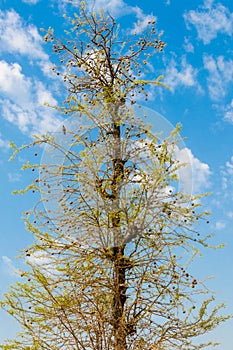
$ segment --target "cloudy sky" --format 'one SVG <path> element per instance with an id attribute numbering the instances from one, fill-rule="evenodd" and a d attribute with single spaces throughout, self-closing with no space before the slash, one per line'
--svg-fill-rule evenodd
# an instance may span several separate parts
<path id="1" fill-rule="evenodd" d="M 163 53 L 154 59 L 150 68 L 150 76 L 164 74 L 164 81 L 171 89 L 151 89 L 147 106 L 163 115 L 165 125 L 181 122 L 183 126 L 182 136 L 186 137 L 185 142 L 186 151 L 179 154 L 182 160 L 185 153 L 192 161 L 194 180 L 194 191 L 209 191 L 214 193 L 204 204 L 212 213 L 209 229 L 216 234 L 214 243 L 226 242 L 226 247 L 219 251 L 210 251 L 194 265 L 201 276 L 217 276 L 209 284 L 217 293 L 218 301 L 227 301 L 226 312 L 233 312 L 233 238 L 232 234 L 233 218 L 233 49 L 232 41 L 233 31 L 233 0 L 202 0 L 186 1 L 170 0 L 146 1 L 142 6 L 142 1 L 104 0 L 95 0 L 95 7 L 104 7 L 121 22 L 123 30 L 141 33 L 149 19 L 155 18 L 158 32 L 163 31 L 163 39 L 167 45 Z M 30 141 L 31 134 L 53 130 L 62 122 L 62 116 L 52 109 L 44 106 L 45 102 L 55 106 L 61 99 L 60 85 L 50 70 L 53 60 L 50 48 L 43 43 L 41 28 L 54 27 L 58 35 L 62 35 L 64 27 L 63 13 L 67 8 L 64 0 L 0 0 L 0 110 L 1 126 L 0 130 L 1 174 L 0 198 L 1 206 L 0 257 L 1 293 L 5 292 L 8 285 L 16 280 L 19 266 L 15 257 L 32 239 L 30 233 L 26 232 L 20 214 L 34 204 L 32 196 L 13 196 L 11 192 L 27 183 L 30 177 L 19 170 L 28 155 L 24 154 L 15 162 L 7 162 L 10 156 L 9 141 L 13 141 L 18 145 Z M 229 322 L 213 334 L 211 340 L 219 339 L 222 343 L 218 350 L 232 350 L 231 330 L 233 322 Z M 0 340 L 14 333 L 15 327 L 5 314 L 0 314 Z M 183 173 L 183 180 L 188 181 L 187 174 Z M 90 0 L 87 5 L 92 6 L 94 2 Z"/>

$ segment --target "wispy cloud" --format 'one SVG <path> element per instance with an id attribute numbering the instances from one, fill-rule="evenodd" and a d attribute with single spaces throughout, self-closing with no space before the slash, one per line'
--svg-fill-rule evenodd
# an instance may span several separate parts
<path id="1" fill-rule="evenodd" d="M 96 1 L 91 0 L 87 0 L 87 4 L 89 11 L 93 11 L 97 12 L 100 11 L 104 11 L 109 13 L 113 16 L 115 17 L 122 16 L 122 14 L 126 15 L 127 14 L 132 13 L 132 9 L 133 7 L 128 5 L 122 0 L 94 0 Z"/>
<path id="2" fill-rule="evenodd" d="M 148 24 L 148 22 L 156 22 L 157 20 L 157 18 L 152 14 L 146 15 L 142 10 L 142 9 L 136 6 L 137 7 L 132 7 L 132 12 L 134 12 L 138 21 L 139 22 L 134 23 L 134 25 L 131 31 L 132 34 L 137 33 L 135 34 L 139 34 L 142 32 L 147 28 Z"/>
<path id="3" fill-rule="evenodd" d="M 212 7 L 214 0 L 204 0 L 204 2 L 203 7 L 207 9 L 213 8 Z"/>
<path id="4" fill-rule="evenodd" d="M 199 86 L 196 78 L 197 76 L 198 70 L 194 68 L 191 64 L 187 63 L 186 58 L 183 56 L 180 63 L 177 62 L 173 59 L 171 59 L 167 67 L 164 76 L 165 74 L 165 85 L 166 83 L 173 92 L 177 87 L 192 87 L 196 86 L 199 90 Z"/>
<path id="5" fill-rule="evenodd" d="M 21 0 L 25 3 L 30 4 L 35 4 L 39 2 L 41 0 Z"/>
<path id="6" fill-rule="evenodd" d="M 206 54 L 203 57 L 204 68 L 208 71 L 209 75 L 207 79 L 208 88 L 209 92 L 210 98 L 215 101 L 221 101 L 225 96 L 227 92 L 228 84 L 232 82 L 233 76 L 233 59 L 226 60 L 223 56 L 219 56 L 216 58 L 210 55 Z"/>
<path id="7" fill-rule="evenodd" d="M 233 156 L 231 156 L 230 160 L 227 161 L 223 167 L 222 165 L 221 172 L 221 183 L 222 181 L 221 187 L 224 198 L 230 198 L 232 201 L 233 182 Z"/>
<path id="8" fill-rule="evenodd" d="M 233 211 L 230 211 L 226 213 L 227 217 L 231 219 L 233 219 Z"/>
<path id="9" fill-rule="evenodd" d="M 227 172 L 229 175 L 233 175 L 233 155 L 230 160 L 231 161 L 227 161 L 226 164 L 226 168 Z"/>
<path id="10" fill-rule="evenodd" d="M 38 133 L 54 130 L 60 122 L 61 118 L 57 117 L 56 113 L 53 109 L 45 107 L 43 103 L 48 103 L 52 105 L 58 104 L 56 100 L 51 93 L 42 82 L 33 78 L 26 77 L 22 72 L 22 67 L 17 63 L 8 64 L 6 61 L 0 61 L 0 69 L 1 73 L 0 78 L 0 90 L 2 97 L 0 100 L 0 107 L 2 116 L 10 122 L 16 125 L 24 133 Z"/>
<path id="11" fill-rule="evenodd" d="M 194 48 L 193 44 L 189 41 L 189 39 L 185 37 L 184 46 L 185 51 L 190 53 L 194 53 Z"/>
<path id="12" fill-rule="evenodd" d="M 137 6 L 131 6 L 122 0 L 96 0 L 93 2 L 92 0 L 88 0 L 87 3 L 89 11 L 96 11 L 94 12 L 102 11 L 110 13 L 112 16 L 117 17 L 124 15 L 127 15 L 132 14 L 136 16 L 137 20 L 137 22 L 135 22 L 131 31 L 133 33 L 139 34 L 140 33 L 147 27 L 148 23 L 148 21 L 156 21 L 156 17 L 152 14 L 145 14 L 141 8 Z"/>
<path id="13" fill-rule="evenodd" d="M 0 147 L 1 149 L 6 151 L 7 150 L 10 148 L 9 141 L 2 138 L 2 136 L 0 132 Z"/>
<path id="14" fill-rule="evenodd" d="M 225 111 L 223 120 L 232 124 L 233 124 L 233 98 L 230 104 L 229 104 L 225 107 Z"/>
<path id="15" fill-rule="evenodd" d="M 217 230 L 221 230 L 225 228 L 226 227 L 226 223 L 222 221 L 217 221 L 215 225 L 215 229 Z"/>
<path id="16" fill-rule="evenodd" d="M 16 268 L 13 262 L 10 258 L 6 256 L 2 256 L 2 264 L 3 270 L 7 275 L 12 276 L 19 276 L 20 272 L 18 268 Z"/>
<path id="17" fill-rule="evenodd" d="M 205 0 L 203 6 L 196 10 L 192 10 L 185 13 L 184 16 L 185 22 L 188 29 L 191 29 L 191 26 L 193 26 L 197 29 L 198 38 L 203 41 L 204 44 L 208 44 L 215 38 L 216 38 L 219 33 L 225 34 L 231 36 L 233 32 L 233 13 L 231 13 L 229 9 L 220 3 L 214 5 L 212 0 Z"/>
<path id="18" fill-rule="evenodd" d="M 18 182 L 22 179 L 21 178 L 22 175 L 18 173 L 8 173 L 8 178 L 9 182 Z"/>

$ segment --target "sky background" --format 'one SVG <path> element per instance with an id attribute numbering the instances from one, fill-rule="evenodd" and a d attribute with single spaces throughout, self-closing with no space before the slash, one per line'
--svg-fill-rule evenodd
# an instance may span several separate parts
<path id="1" fill-rule="evenodd" d="M 205 207 L 213 213 L 207 230 L 215 233 L 214 244 L 225 243 L 225 249 L 206 251 L 204 256 L 193 265 L 199 277 L 216 276 L 208 285 L 216 292 L 217 300 L 227 302 L 226 313 L 233 313 L 233 236 L 232 232 L 233 220 L 233 46 L 232 42 L 233 30 L 233 0 L 218 1 L 206 0 L 195 0 L 191 1 L 177 0 L 138 1 L 108 0 L 96 0 L 95 8 L 103 6 L 120 22 L 124 31 L 142 31 L 149 19 L 156 18 L 156 28 L 158 32 L 163 31 L 162 39 L 167 43 L 164 52 L 156 56 L 150 67 L 150 77 L 164 74 L 164 81 L 171 90 L 151 88 L 147 106 L 157 111 L 167 120 L 174 125 L 180 121 L 183 126 L 182 131 L 189 156 L 192 161 L 194 180 L 194 192 L 209 191 L 214 192 L 205 202 Z M 24 174 L 20 169 L 24 161 L 31 157 L 30 152 L 22 154 L 15 162 L 7 162 L 11 154 L 8 141 L 13 141 L 18 145 L 29 142 L 32 134 L 54 130 L 62 121 L 62 116 L 55 110 L 44 106 L 44 103 L 57 104 L 62 99 L 61 85 L 50 69 L 54 60 L 50 46 L 43 43 L 41 28 L 54 27 L 58 36 L 66 29 L 62 15 L 66 9 L 66 4 L 61 0 L 0 0 L 0 150 L 1 154 L 0 163 L 1 168 L 0 179 L 1 224 L 0 235 L 0 293 L 6 292 L 8 286 L 16 281 L 19 262 L 15 258 L 21 250 L 32 241 L 32 236 L 25 229 L 21 218 L 22 212 L 32 207 L 35 200 L 32 195 L 20 196 L 12 196 L 13 189 L 21 188 L 33 178 L 33 174 Z M 222 341 L 217 350 L 232 350 L 232 337 L 233 321 L 229 321 L 214 332 L 208 339 Z M 0 341 L 14 334 L 16 327 L 11 319 L 1 311 L 0 316 Z M 94 2 L 88 1 L 90 7 Z"/>

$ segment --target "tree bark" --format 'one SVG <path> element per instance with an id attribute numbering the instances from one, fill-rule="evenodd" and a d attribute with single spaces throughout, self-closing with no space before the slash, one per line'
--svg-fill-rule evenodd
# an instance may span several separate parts
<path id="1" fill-rule="evenodd" d="M 117 350 L 127 350 L 127 346 L 126 339 L 127 334 L 125 325 L 124 310 L 126 298 L 126 293 L 125 276 L 126 270 L 124 266 L 124 247 L 115 247 L 115 251 L 114 253 L 116 259 L 114 263 L 114 270 L 115 274 L 114 279 L 114 288 L 113 311 L 113 316 L 114 336 L 115 340 L 114 349 Z"/>
<path id="2" fill-rule="evenodd" d="M 121 184 L 124 177 L 124 162 L 121 147 L 121 132 L 119 119 L 118 115 L 119 107 L 116 107 L 114 114 L 113 132 L 114 144 L 113 169 L 112 190 L 113 198 L 113 209 L 112 224 L 114 235 L 113 260 L 114 260 L 114 291 L 112 311 L 113 317 L 114 339 L 114 350 L 127 350 L 127 344 L 126 337 L 127 337 L 124 308 L 125 310 L 126 294 L 126 270 L 124 253 L 125 251 L 125 246 L 121 231 L 121 217 L 120 206 Z"/>

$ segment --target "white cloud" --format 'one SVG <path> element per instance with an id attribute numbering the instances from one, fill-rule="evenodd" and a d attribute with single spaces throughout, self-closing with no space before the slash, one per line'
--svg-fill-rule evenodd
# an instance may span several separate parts
<path id="1" fill-rule="evenodd" d="M 38 32 L 37 28 L 33 25 L 25 25 L 22 20 L 18 13 L 13 10 L 5 11 L 5 12 L 0 10 L 0 52 L 7 52 L 15 54 L 25 55 L 30 58 L 33 59 L 45 61 L 49 61 L 48 55 L 44 51 L 42 45 L 43 40 Z"/>
<path id="2" fill-rule="evenodd" d="M 232 201 L 233 185 L 233 156 L 232 156 L 229 161 L 227 161 L 223 167 L 221 169 L 221 173 L 222 189 L 224 196 L 224 198 L 230 198 Z"/>
<path id="3" fill-rule="evenodd" d="M 228 180 L 226 176 L 224 175 L 222 178 L 222 190 L 225 190 L 223 191 L 227 190 L 228 186 Z"/>
<path id="4" fill-rule="evenodd" d="M 51 105 L 56 105 L 57 103 L 57 102 L 53 96 L 52 96 L 51 92 L 46 89 L 44 84 L 42 82 L 38 81 L 36 81 L 35 84 L 35 90 L 36 100 L 37 104 L 41 106 L 47 103 Z"/>
<path id="5" fill-rule="evenodd" d="M 231 212 L 227 212 L 227 214 L 226 214 L 228 218 L 233 219 L 233 211 L 229 211 Z"/>
<path id="6" fill-rule="evenodd" d="M 180 66 L 174 59 L 171 59 L 171 60 L 165 72 L 165 85 L 166 83 L 173 92 L 177 87 L 191 87 L 195 86 L 199 89 L 200 89 L 198 84 L 196 78 L 198 72 L 197 69 L 193 68 L 192 65 L 188 64 L 185 57 L 182 57 Z"/>
<path id="7" fill-rule="evenodd" d="M 0 90 L 3 94 L 11 99 L 20 106 L 24 105 L 28 105 L 30 110 L 31 104 L 31 97 L 29 92 L 32 88 L 32 83 L 30 79 L 25 77 L 22 73 L 22 67 L 17 63 L 9 64 L 4 61 L 0 61 L 0 72 L 1 70 L 0 79 Z"/>
<path id="8" fill-rule="evenodd" d="M 18 270 L 14 265 L 14 264 L 10 258 L 6 256 L 2 256 L 2 259 L 3 269 L 7 275 L 14 276 L 19 276 L 20 274 L 19 268 Z"/>
<path id="9" fill-rule="evenodd" d="M 50 92 L 42 82 L 25 76 L 22 72 L 22 67 L 17 63 L 9 64 L 4 61 L 0 61 L 0 69 L 1 73 L 0 78 L 0 92 L 3 97 L 0 101 L 0 107 L 3 117 L 10 122 L 16 125 L 24 133 L 40 133 L 54 130 L 62 120 L 58 118 L 54 109 L 43 106 L 45 102 L 55 106 L 57 102 Z"/>
<path id="10" fill-rule="evenodd" d="M 148 15 L 144 14 L 144 13 L 141 8 L 137 7 L 132 8 L 133 12 L 135 12 L 138 22 L 133 24 L 135 25 L 131 31 L 132 34 L 137 33 L 135 34 L 139 34 L 142 32 L 147 28 L 148 24 L 148 22 L 152 22 L 152 21 L 156 22 L 157 18 L 153 15 L 152 14 Z"/>
<path id="11" fill-rule="evenodd" d="M 185 193 L 190 194 L 196 193 L 201 193 L 211 186 L 210 180 L 211 172 L 209 165 L 203 162 L 193 155 L 192 151 L 186 147 L 180 148 L 179 149 L 177 145 L 174 150 L 174 160 L 177 160 L 181 166 L 177 171 L 179 189 Z M 132 152 L 135 147 L 135 157 L 142 160 L 151 156 L 151 152 L 149 150 L 151 141 L 149 139 L 145 139 L 140 141 L 135 142 L 132 146 Z M 151 181 L 152 184 L 155 179 L 149 180 L 149 175 L 145 172 L 142 178 L 142 171 L 137 171 L 131 174 L 130 178 L 132 182 L 145 181 Z M 173 189 L 170 185 L 165 188 L 165 193 L 169 194 L 169 190 Z M 159 152 L 159 148 L 155 151 Z"/>
<path id="12" fill-rule="evenodd" d="M 225 222 L 221 221 L 217 221 L 215 226 L 216 230 L 221 230 L 225 228 L 226 226 Z"/>
<path id="13" fill-rule="evenodd" d="M 227 161 L 226 164 L 226 168 L 227 172 L 229 175 L 233 175 L 233 155 L 230 160 L 231 161 Z"/>
<path id="14" fill-rule="evenodd" d="M 225 113 L 225 114 L 223 119 L 228 122 L 232 124 L 233 124 L 233 109 L 229 110 Z"/>
<path id="15" fill-rule="evenodd" d="M 226 106 L 225 108 L 225 112 L 223 120 L 232 124 L 233 124 L 233 98 L 231 102 L 231 103 Z"/>
<path id="16" fill-rule="evenodd" d="M 184 47 L 185 51 L 190 53 L 194 53 L 194 47 L 192 43 L 188 40 L 189 39 L 185 37 Z"/>
<path id="17" fill-rule="evenodd" d="M 12 174 L 13 173 L 8 173 L 8 180 L 11 182 L 19 182 L 21 179 L 21 174 L 16 173 Z"/>
<path id="18" fill-rule="evenodd" d="M 1 149 L 6 150 L 10 148 L 9 141 L 8 140 L 4 140 L 1 135 L 0 133 L 0 147 Z"/>
<path id="19" fill-rule="evenodd" d="M 190 29 L 190 24 L 196 28 L 198 34 L 198 38 L 203 41 L 204 44 L 209 44 L 212 39 L 216 38 L 219 33 L 226 34 L 231 36 L 233 32 L 233 15 L 228 8 L 219 3 L 214 6 L 212 0 L 206 0 L 203 7 L 202 7 L 197 10 L 192 10 L 184 14 L 184 18 L 186 23 L 187 28 Z"/>
<path id="20" fill-rule="evenodd" d="M 21 132 L 32 135 L 33 134 L 39 134 L 44 133 L 48 131 L 50 132 L 55 130 L 61 122 L 61 119 L 58 118 L 53 110 L 39 105 L 35 102 L 32 109 L 28 109 L 27 106 L 21 107 L 10 101 L 6 99 L 4 100 L 0 100 L 0 109 L 1 107 L 3 117 L 8 121 L 13 124 L 17 126 Z"/>
<path id="21" fill-rule="evenodd" d="M 40 251 L 37 251 L 37 252 L 30 254 L 30 256 L 25 259 L 31 263 L 31 264 L 39 266 L 48 265 L 52 263 L 52 259 L 50 258 L 48 253 Z"/>
<path id="22" fill-rule="evenodd" d="M 182 187 L 184 191 L 189 193 L 191 192 L 195 193 L 199 193 L 203 191 L 210 186 L 210 178 L 211 172 L 208 164 L 202 162 L 197 158 L 193 155 L 192 151 L 188 148 L 181 149 L 177 149 L 175 153 L 176 159 L 180 161 L 181 164 L 186 164 L 188 165 L 179 169 L 179 177 Z"/>
<path id="23" fill-rule="evenodd" d="M 117 17 L 119 16 L 131 14 L 135 14 L 136 17 L 138 21 L 137 23 L 134 23 L 133 30 L 132 28 L 131 33 L 136 33 L 138 34 L 142 32 L 147 27 L 148 23 L 148 21 L 156 21 L 156 17 L 155 16 L 151 14 L 149 15 L 145 14 L 141 8 L 137 6 L 130 6 L 122 0 L 95 0 L 93 3 L 93 0 L 88 0 L 87 3 L 89 11 L 96 11 L 94 12 L 102 11 L 110 13 L 112 16 Z"/>
<path id="24" fill-rule="evenodd" d="M 55 257 L 51 258 L 51 255 L 48 253 L 44 251 L 37 251 L 30 254 L 30 256 L 26 258 L 26 261 L 33 266 L 34 266 L 40 269 L 41 272 L 46 275 L 59 275 L 60 272 L 56 269 L 56 265 L 55 263 L 56 259 Z"/>
<path id="25" fill-rule="evenodd" d="M 97 12 L 102 10 L 103 11 L 109 12 L 112 16 L 116 17 L 120 15 L 124 14 L 124 15 L 132 12 L 132 7 L 127 5 L 123 0 L 95 0 L 93 3 L 93 0 L 87 0 L 88 8 L 90 11 L 94 11 L 93 10 Z"/>
<path id="26" fill-rule="evenodd" d="M 215 198 L 211 200 L 211 204 L 218 208 L 218 209 L 222 208 L 222 202 L 219 200 Z M 217 192 L 216 192 L 217 194 L 219 193 Z"/>
<path id="27" fill-rule="evenodd" d="M 39 2 L 41 0 L 21 0 L 25 3 L 31 4 L 35 4 Z"/>
<path id="28" fill-rule="evenodd" d="M 203 7 L 207 9 L 210 9 L 211 8 L 214 1 L 215 0 L 204 0 L 204 4 Z"/>
<path id="29" fill-rule="evenodd" d="M 211 99 L 217 101 L 221 101 L 224 96 L 226 95 L 227 91 L 228 84 L 232 82 L 233 76 L 233 60 L 229 59 L 228 62 L 223 56 L 219 56 L 215 59 L 210 55 L 205 54 L 203 57 L 204 68 L 209 72 L 209 76 L 207 79 L 208 88 Z"/>
<path id="30" fill-rule="evenodd" d="M 114 17 L 125 15 L 132 13 L 132 9 L 135 7 L 130 6 L 123 1 L 125 0 L 86 0 L 85 3 L 87 8 L 89 12 L 97 12 L 95 13 L 102 12 L 102 11 L 107 12 Z M 59 0 L 58 5 L 59 8 L 62 12 L 66 9 L 68 1 L 64 0 Z M 74 2 L 71 4 L 75 7 L 79 7 L 80 4 L 78 2 Z M 53 1 L 57 3 L 56 0 L 53 0 Z"/>

